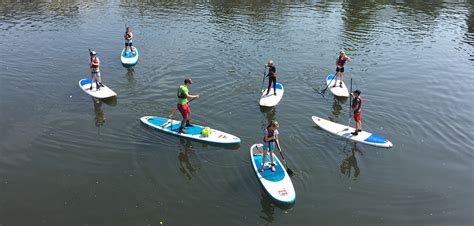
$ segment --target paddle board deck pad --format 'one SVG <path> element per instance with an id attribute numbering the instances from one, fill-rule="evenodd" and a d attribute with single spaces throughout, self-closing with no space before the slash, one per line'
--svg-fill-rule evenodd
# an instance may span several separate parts
<path id="1" fill-rule="evenodd" d="M 138 51 L 134 46 L 133 48 L 133 55 L 132 52 L 129 50 L 123 49 L 121 55 L 121 61 L 123 65 L 132 66 L 138 63 L 138 59 L 139 55 Z"/>
<path id="2" fill-rule="evenodd" d="M 83 79 L 79 81 L 79 85 L 82 90 L 88 94 L 96 98 L 101 99 L 109 98 L 117 95 L 113 90 L 106 86 L 102 87 L 98 90 L 97 89 L 95 80 L 93 80 L 92 85 L 92 90 L 90 89 L 91 85 L 91 80 L 89 79 Z"/>
<path id="3" fill-rule="evenodd" d="M 390 148 L 394 145 L 390 141 L 385 138 L 378 135 L 374 134 L 364 131 L 358 133 L 358 135 L 350 134 L 356 130 L 353 128 L 324 119 L 312 115 L 312 119 L 319 127 L 328 132 L 354 141 L 378 147 Z"/>
<path id="4" fill-rule="evenodd" d="M 254 144 L 250 149 L 250 157 L 254 170 L 256 174 L 257 178 L 265 191 L 272 199 L 282 204 L 286 204 L 290 205 L 294 203 L 296 198 L 296 194 L 291 180 L 285 169 L 283 164 L 282 164 L 274 153 L 273 158 L 276 170 L 275 172 L 271 172 L 270 157 L 268 153 L 265 162 L 265 168 L 264 172 L 261 172 L 260 169 L 262 165 L 263 155 L 263 144 Z"/>
<path id="5" fill-rule="evenodd" d="M 218 130 L 212 129 L 210 135 L 206 137 L 201 135 L 201 133 L 204 127 L 198 125 L 194 125 L 184 128 L 184 133 L 178 133 L 181 122 L 176 120 L 170 120 L 169 118 L 154 116 L 141 116 L 141 121 L 145 124 L 160 131 L 171 134 L 177 136 L 191 139 L 210 143 L 221 144 L 238 144 L 241 142 L 240 138 L 235 136 Z"/>
<path id="6" fill-rule="evenodd" d="M 281 100 L 283 96 L 284 92 L 284 88 L 282 84 L 278 83 L 277 84 L 272 86 L 268 95 L 266 95 L 267 91 L 267 89 L 263 90 L 261 97 L 259 102 L 260 106 L 271 107 L 276 106 Z M 276 89 L 276 95 L 274 94 L 275 92 Z"/>
<path id="7" fill-rule="evenodd" d="M 344 82 L 342 82 L 342 89 L 340 86 L 339 81 L 340 81 L 338 77 L 336 87 L 333 87 L 334 83 L 336 80 L 337 79 L 333 77 L 336 75 L 332 74 L 329 74 L 326 78 L 326 85 L 328 85 L 328 89 L 333 93 L 333 95 L 341 97 L 349 97 L 349 92 Z"/>

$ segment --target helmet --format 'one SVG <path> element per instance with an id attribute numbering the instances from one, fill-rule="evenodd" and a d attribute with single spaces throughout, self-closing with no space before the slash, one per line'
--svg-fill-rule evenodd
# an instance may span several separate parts
<path id="1" fill-rule="evenodd" d="M 269 60 L 267 64 L 268 66 L 272 66 L 273 65 L 273 61 L 271 60 Z"/>

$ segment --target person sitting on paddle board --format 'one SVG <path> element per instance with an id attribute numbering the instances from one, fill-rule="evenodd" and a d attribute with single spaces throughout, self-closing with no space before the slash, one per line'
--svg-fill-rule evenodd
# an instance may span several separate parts
<path id="1" fill-rule="evenodd" d="M 278 137 L 279 133 L 277 129 L 279 128 L 279 123 L 276 121 L 272 120 L 265 130 L 264 129 L 264 134 L 263 143 L 264 141 L 263 148 L 263 154 L 262 165 L 260 171 L 264 173 L 265 167 L 264 169 L 267 152 L 271 153 L 270 154 L 271 171 L 274 172 L 276 171 L 274 162 L 273 161 L 273 154 L 275 147 L 275 142 L 279 147 L 279 142 Z"/>
<path id="2" fill-rule="evenodd" d="M 339 76 L 339 85 L 342 89 L 342 85 L 344 69 L 345 64 L 351 60 L 345 53 L 344 50 L 340 50 L 339 55 L 339 56 L 336 61 L 336 67 L 337 65 L 334 81 L 335 82 L 333 86 L 334 87 L 336 87 L 338 74 Z"/>
<path id="3" fill-rule="evenodd" d="M 133 55 L 134 50 L 133 52 L 133 46 L 132 41 L 133 35 L 131 31 L 132 30 L 131 27 L 127 27 L 126 30 L 124 37 L 125 39 L 125 49 L 129 49 Z"/>
<path id="4" fill-rule="evenodd" d="M 361 126 L 361 121 L 362 103 L 362 98 L 360 97 L 361 91 L 357 90 L 356 90 L 350 95 L 353 95 L 352 105 L 353 115 L 354 119 L 356 123 L 355 131 L 350 134 L 357 135 L 359 134 L 357 133 L 362 131 Z"/>
<path id="5" fill-rule="evenodd" d="M 267 75 L 265 76 L 269 78 L 269 80 L 268 87 L 266 95 L 268 95 L 270 91 L 272 84 L 272 82 L 275 87 L 276 85 L 276 76 L 277 76 L 276 72 L 276 68 L 272 60 L 269 60 L 266 66 L 269 67 L 269 71 Z M 276 90 L 275 88 L 274 91 L 274 95 L 277 95 Z"/>
<path id="6" fill-rule="evenodd" d="M 184 80 L 184 84 L 179 87 L 178 90 L 177 97 L 178 95 L 178 101 L 177 108 L 180 112 L 182 116 L 182 119 L 180 127 L 178 133 L 184 133 L 183 129 L 184 129 L 185 125 L 186 127 L 191 126 L 189 122 L 190 114 L 191 114 L 191 110 L 188 105 L 188 101 L 190 100 L 199 98 L 199 95 L 193 95 L 189 94 L 189 89 L 192 83 L 192 79 L 188 78 Z"/>
<path id="7" fill-rule="evenodd" d="M 92 84 L 94 79 L 96 83 L 96 89 L 99 90 L 100 90 L 101 85 L 102 87 L 105 86 L 101 83 L 100 66 L 100 61 L 98 57 L 97 58 L 97 54 L 95 51 L 91 51 L 91 60 L 90 64 L 91 72 L 91 85 L 90 90 L 92 90 Z"/>

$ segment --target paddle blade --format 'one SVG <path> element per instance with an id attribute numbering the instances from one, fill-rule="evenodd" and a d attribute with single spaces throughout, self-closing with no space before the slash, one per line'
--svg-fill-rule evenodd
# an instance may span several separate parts
<path id="1" fill-rule="evenodd" d="M 287 172 L 289 176 L 293 176 L 295 174 L 294 171 L 289 168 L 287 168 Z"/>

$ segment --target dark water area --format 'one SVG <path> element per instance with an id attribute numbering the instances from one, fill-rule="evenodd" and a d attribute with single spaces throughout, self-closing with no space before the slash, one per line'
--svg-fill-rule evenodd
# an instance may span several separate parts
<path id="1" fill-rule="evenodd" d="M 474 225 L 474 153 L 474 106 L 472 100 L 474 92 L 474 3 L 470 1 L 130 1 L 0 1 L 0 133 L 0 225 L 7 225 Z M 395 146 L 389 150 L 349 142 L 324 131 L 311 122 L 314 115 L 347 125 L 349 117 L 349 100 L 334 98 L 328 91 L 325 98 L 318 93 L 324 86 L 325 75 L 334 72 L 337 53 L 342 47 L 353 60 L 346 66 L 345 79 L 347 85 L 352 77 L 354 89 L 361 89 L 364 100 L 363 129 L 389 138 Z M 297 195 L 296 203 L 290 209 L 275 205 L 260 187 L 253 171 L 249 156 L 249 147 L 262 140 L 262 130 L 271 119 L 280 121 L 280 139 L 289 166 L 297 173 L 292 179 Z M 169 136 L 142 125 L 139 119 L 145 115 L 169 115 L 176 103 L 176 89 L 186 76 L 193 79 L 192 92 L 202 97 L 191 104 L 193 122 L 231 133 L 243 139 L 241 145 L 232 147 L 210 145 Z M 116 100 L 95 101 L 78 87 L 78 81 L 89 76 L 89 47 L 97 51 L 102 63 L 101 71 L 104 82 L 118 94 Z M 285 95 L 277 107 L 268 109 L 257 106 L 264 65 L 269 58 L 277 64 L 278 81 L 285 86 Z M 125 24 L 133 26 L 134 44 L 140 52 L 140 61 L 134 68 L 124 68 L 120 62 Z"/>

